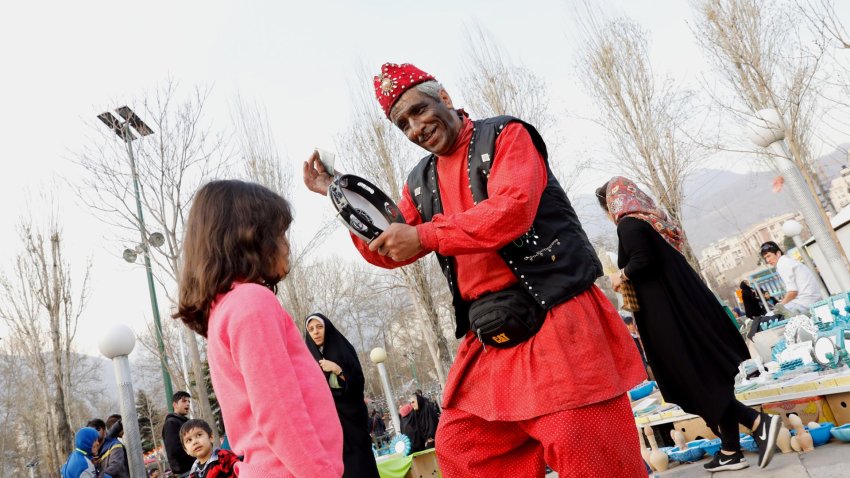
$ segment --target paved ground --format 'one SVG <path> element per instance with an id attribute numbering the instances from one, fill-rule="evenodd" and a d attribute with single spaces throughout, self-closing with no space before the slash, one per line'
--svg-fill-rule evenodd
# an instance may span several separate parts
<path id="1" fill-rule="evenodd" d="M 696 463 L 679 465 L 657 475 L 664 478 L 672 478 L 707 477 L 714 474 L 721 478 L 754 477 L 789 478 L 829 478 L 850 477 L 850 444 L 834 441 L 816 448 L 811 453 L 799 454 L 794 452 L 783 454 L 778 451 L 766 469 L 759 469 L 756 464 L 757 460 L 757 454 L 745 452 L 745 456 L 750 464 L 749 468 L 743 470 L 722 472 L 711 474 L 703 469 L 703 465 L 709 461 L 707 457 Z"/>
<path id="2" fill-rule="evenodd" d="M 755 478 L 759 477 L 770 478 L 850 478 L 850 443 L 834 441 L 816 448 L 812 453 L 800 454 L 793 452 L 784 455 L 778 451 L 766 469 L 759 469 L 756 464 L 757 460 L 757 454 L 745 452 L 745 456 L 751 466 L 747 469 L 736 471 L 729 471 L 712 474 L 703 469 L 703 465 L 709 461 L 707 457 L 696 463 L 690 464 L 681 464 L 656 475 L 660 478 L 709 478 L 714 475 L 718 478 Z M 557 478 L 557 473 L 550 473 L 545 478 Z"/>

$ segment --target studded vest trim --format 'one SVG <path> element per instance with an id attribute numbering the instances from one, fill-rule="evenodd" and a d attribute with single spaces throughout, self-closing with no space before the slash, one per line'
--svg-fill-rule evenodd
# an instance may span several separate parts
<path id="1" fill-rule="evenodd" d="M 544 158 L 547 170 L 547 184 L 543 192 L 536 216 L 530 228 L 498 251 L 502 258 L 517 278 L 519 283 L 543 308 L 547 310 L 587 289 L 602 273 L 602 267 L 565 193 L 549 167 L 546 144 L 534 127 L 514 117 L 500 116 L 473 122 L 473 133 L 469 147 L 468 164 L 470 192 L 475 204 L 487 199 L 487 181 L 494 158 L 496 140 L 504 127 L 513 122 L 518 122 L 526 128 L 536 148 Z M 437 176 L 436 156 L 430 155 L 421 160 L 410 173 L 407 180 L 408 191 L 423 221 L 430 221 L 433 216 L 443 212 Z M 469 302 L 462 299 L 458 285 L 453 258 L 436 254 L 452 294 L 456 323 L 455 337 L 461 338 L 469 329 Z"/>

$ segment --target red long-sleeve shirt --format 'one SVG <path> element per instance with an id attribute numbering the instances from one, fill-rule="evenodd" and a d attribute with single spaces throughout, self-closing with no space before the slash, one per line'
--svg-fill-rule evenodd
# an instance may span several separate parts
<path id="1" fill-rule="evenodd" d="M 472 135 L 472 122 L 465 117 L 463 127 L 456 141 L 454 150 L 437 161 L 437 172 L 444 210 L 442 214 L 435 215 L 430 222 L 423 223 L 405 185 L 399 207 L 407 223 L 416 227 L 424 250 L 421 254 L 402 263 L 371 252 L 363 241 L 355 239 L 355 245 L 369 262 L 382 267 L 391 268 L 408 264 L 432 251 L 454 257 L 461 293 L 464 299 L 471 300 L 485 293 L 500 290 L 517 281 L 515 277 L 496 251 L 528 230 L 534 219 L 547 179 L 545 163 L 522 125 L 515 123 L 509 124 L 498 137 L 492 166 L 487 185 L 488 198 L 475 206 L 469 192 L 467 170 L 467 147 Z"/>
<path id="2" fill-rule="evenodd" d="M 470 332 L 460 346 L 446 384 L 443 406 L 459 408 L 488 420 L 521 420 L 617 397 L 646 377 L 633 342 L 615 309 L 599 290 L 594 287 L 550 310 L 543 328 L 531 339 L 510 349 L 483 348 Z M 444 214 L 435 215 L 430 222 L 423 222 L 405 185 L 399 207 L 407 223 L 416 227 L 424 251 L 407 261 L 398 262 L 369 250 L 366 243 L 352 235 L 356 247 L 366 260 L 385 269 L 404 266 L 434 251 L 455 260 L 459 288 L 464 299 L 471 300 L 489 292 L 503 289 L 517 280 L 498 253 L 499 249 L 528 230 L 534 219 L 547 179 L 546 166 L 525 128 L 519 123 L 508 124 L 497 138 L 487 188 L 488 198 L 475 206 L 470 192 L 467 168 L 468 148 L 472 133 L 472 122 L 466 118 L 452 150 L 437 159 L 437 172 Z"/>

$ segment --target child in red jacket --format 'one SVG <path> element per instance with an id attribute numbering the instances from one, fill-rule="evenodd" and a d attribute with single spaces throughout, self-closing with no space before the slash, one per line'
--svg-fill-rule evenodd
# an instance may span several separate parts
<path id="1" fill-rule="evenodd" d="M 226 450 L 213 448 L 211 427 L 206 421 L 199 419 L 190 419 L 180 427 L 181 441 L 186 452 L 196 459 L 190 471 L 190 478 L 228 478 L 236 476 L 234 472 L 234 465 L 239 459 L 233 452 Z"/>

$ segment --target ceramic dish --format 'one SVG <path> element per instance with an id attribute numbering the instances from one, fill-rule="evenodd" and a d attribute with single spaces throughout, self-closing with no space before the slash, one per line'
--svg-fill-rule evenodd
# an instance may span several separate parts
<path id="1" fill-rule="evenodd" d="M 844 442 L 850 442 L 850 424 L 846 424 L 841 426 L 832 428 L 830 430 L 830 434 L 837 439 Z"/>

